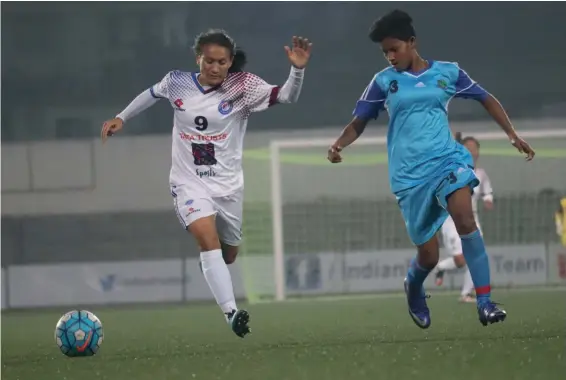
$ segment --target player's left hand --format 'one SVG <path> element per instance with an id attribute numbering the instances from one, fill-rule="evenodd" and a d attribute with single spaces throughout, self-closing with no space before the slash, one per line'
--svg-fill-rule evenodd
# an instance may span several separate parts
<path id="1" fill-rule="evenodd" d="M 484 204 L 484 208 L 489 211 L 493 210 L 494 208 L 494 203 L 490 201 L 484 201 L 483 204 Z"/>
<path id="2" fill-rule="evenodd" d="M 293 66 L 299 69 L 305 68 L 310 58 L 312 47 L 312 43 L 310 43 L 308 39 L 301 37 L 294 36 L 292 40 L 293 42 L 292 47 L 286 46 L 284 47 L 287 53 L 289 60 Z"/>
<path id="3" fill-rule="evenodd" d="M 535 152 L 530 146 L 527 142 L 518 136 L 514 136 L 516 137 L 511 138 L 510 143 L 521 153 L 527 154 L 526 155 L 526 159 L 527 161 L 531 161 L 534 157 L 535 156 Z"/>
<path id="4" fill-rule="evenodd" d="M 328 148 L 327 159 L 332 163 L 338 163 L 342 162 L 342 158 L 340 152 L 341 152 L 343 148 L 342 147 L 335 144 Z"/>

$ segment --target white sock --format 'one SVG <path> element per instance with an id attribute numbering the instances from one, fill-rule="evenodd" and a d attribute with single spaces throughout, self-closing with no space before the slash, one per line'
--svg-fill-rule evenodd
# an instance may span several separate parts
<path id="1" fill-rule="evenodd" d="M 225 314 L 237 309 L 231 276 L 230 272 L 222 256 L 222 251 L 219 249 L 206 252 L 201 252 L 200 256 L 202 265 L 202 271 L 211 291 L 212 292 L 217 303 Z"/>
<path id="2" fill-rule="evenodd" d="M 457 267 L 453 257 L 449 257 L 439 262 L 437 266 L 438 269 L 443 271 L 452 270 L 456 269 Z"/>
<path id="3" fill-rule="evenodd" d="M 471 274 L 467 266 L 466 267 L 464 281 L 462 289 L 461 295 L 464 296 L 471 294 L 474 288 L 473 280 L 472 279 Z"/>

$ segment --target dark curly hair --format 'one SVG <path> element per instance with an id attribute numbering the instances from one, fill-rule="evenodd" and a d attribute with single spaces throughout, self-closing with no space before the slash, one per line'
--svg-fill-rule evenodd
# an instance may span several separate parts
<path id="1" fill-rule="evenodd" d="M 412 38 L 416 36 L 415 30 L 412 24 L 412 19 L 407 12 L 399 10 L 393 10 L 393 11 L 376 20 L 372 25 L 369 32 L 369 37 L 373 42 L 380 43 L 386 38 L 393 38 L 404 41 L 408 41 Z"/>

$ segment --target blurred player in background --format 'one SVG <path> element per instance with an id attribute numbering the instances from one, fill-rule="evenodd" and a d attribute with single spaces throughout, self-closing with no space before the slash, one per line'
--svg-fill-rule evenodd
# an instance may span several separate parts
<path id="1" fill-rule="evenodd" d="M 448 124 L 447 106 L 452 97 L 471 98 L 479 101 L 507 135 L 512 145 L 531 160 L 535 153 L 528 144 L 518 136 L 500 103 L 469 77 L 456 63 L 426 60 L 418 54 L 416 36 L 411 17 L 405 12 L 396 10 L 376 21 L 371 28 L 369 38 L 379 44 L 390 66 L 375 75 L 361 96 L 353 113 L 354 117 L 328 151 L 328 158 L 333 164 L 343 161 L 340 153 L 343 148 L 353 143 L 363 132 L 369 120 L 377 118 L 380 111 L 387 109 L 390 116 L 387 140 L 390 184 L 399 204 L 409 236 L 418 249 L 417 257 L 411 262 L 405 283 L 409 314 L 418 327 L 429 328 L 431 321 L 423 285 L 425 279 L 436 266 L 439 259 L 439 243 L 436 235 L 448 215 L 451 215 L 462 242 L 462 250 L 473 280 L 477 297 L 477 308 L 480 322 L 484 325 L 505 320 L 506 314 L 491 299 L 489 262 L 483 240 L 475 221 L 472 205 L 472 189 L 480 184 L 474 172 L 473 161 L 470 152 L 454 140 Z"/>
<path id="2" fill-rule="evenodd" d="M 159 82 L 140 94 L 115 118 L 104 123 L 101 134 L 103 141 L 122 129 L 125 122 L 156 103 L 160 99 L 169 100 L 174 112 L 172 151 L 172 165 L 170 173 L 170 186 L 176 213 L 182 226 L 194 236 L 199 245 L 202 271 L 211 291 L 235 334 L 243 338 L 249 331 L 249 315 L 247 311 L 237 309 L 231 277 L 227 264 L 233 263 L 236 258 L 241 240 L 243 205 L 243 179 L 242 164 L 243 142 L 249 116 L 254 112 L 262 111 L 278 103 L 293 103 L 297 101 L 303 84 L 304 70 L 309 60 L 312 44 L 306 39 L 294 36 L 292 47 L 284 47 L 291 65 L 290 76 L 282 87 L 276 86 L 267 83 L 256 75 L 242 71 L 246 61 L 246 55 L 237 48 L 233 39 L 221 30 L 211 30 L 196 37 L 194 49 L 197 64 L 201 70 L 194 72 L 171 71 Z"/>
<path id="3" fill-rule="evenodd" d="M 479 222 L 477 204 L 480 197 L 486 210 L 493 210 L 493 192 L 490 179 L 484 169 L 478 167 L 477 164 L 480 153 L 480 142 L 473 137 L 466 137 L 462 139 L 460 134 L 456 134 L 456 140 L 466 147 L 472 156 L 474 164 L 474 172 L 480 183 L 474 188 L 474 192 L 472 196 L 472 206 L 477 227 L 481 234 L 481 227 Z M 445 271 L 465 267 L 466 263 L 463 253 L 461 240 L 453 220 L 451 216 L 448 216 L 442 226 L 441 231 L 444 246 L 451 256 L 439 262 L 435 276 L 436 278 L 436 285 L 441 286 L 443 283 L 443 279 Z M 465 277 L 460 298 L 460 302 L 476 302 L 473 294 L 474 286 L 470 272 L 466 267 Z"/>
<path id="4" fill-rule="evenodd" d="M 561 240 L 561 244 L 566 248 L 566 197 L 563 197 L 560 201 L 559 207 L 555 213 L 555 219 L 556 231 Z"/>

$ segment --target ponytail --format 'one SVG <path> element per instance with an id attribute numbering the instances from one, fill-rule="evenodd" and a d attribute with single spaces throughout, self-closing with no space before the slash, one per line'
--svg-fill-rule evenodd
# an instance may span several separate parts
<path id="1" fill-rule="evenodd" d="M 240 72 L 244 70 L 243 69 L 247 62 L 247 58 L 246 53 L 242 50 L 237 48 L 232 59 L 232 65 L 228 71 L 230 73 Z"/>

